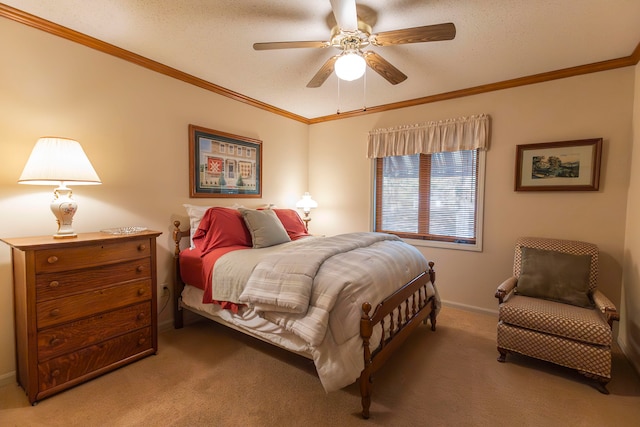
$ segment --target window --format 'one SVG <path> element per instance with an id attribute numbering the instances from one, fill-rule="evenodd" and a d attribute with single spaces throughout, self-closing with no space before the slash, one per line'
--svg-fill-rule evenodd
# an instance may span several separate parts
<path id="1" fill-rule="evenodd" d="M 480 162 L 484 156 L 479 150 L 460 151 L 381 157 L 376 159 L 375 194 L 375 231 L 391 233 L 405 238 L 454 243 L 479 247 L 479 218 L 481 194 L 481 168 Z"/>
<path id="2" fill-rule="evenodd" d="M 367 157 L 375 159 L 374 230 L 395 234 L 403 238 L 411 239 L 413 244 L 472 250 L 482 250 L 482 204 L 484 188 L 484 165 L 489 143 L 490 117 L 486 114 L 386 128 L 375 129 L 369 132 Z"/>

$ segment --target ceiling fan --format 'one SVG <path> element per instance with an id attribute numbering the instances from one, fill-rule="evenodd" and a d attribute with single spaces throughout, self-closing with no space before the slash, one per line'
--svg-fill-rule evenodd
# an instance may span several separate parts
<path id="1" fill-rule="evenodd" d="M 334 70 L 341 80 L 355 80 L 363 76 L 367 65 L 393 85 L 403 82 L 408 77 L 374 51 L 362 49 L 370 45 L 375 46 L 384 46 L 435 41 L 452 40 L 456 34 L 456 29 L 454 23 L 447 23 L 388 31 L 375 34 L 371 31 L 375 20 L 375 12 L 371 9 L 360 5 L 357 10 L 355 0 L 330 0 L 335 21 L 330 18 L 326 19 L 332 28 L 330 41 L 294 41 L 254 43 L 253 50 L 264 50 L 298 48 L 324 48 L 333 47 L 342 51 L 338 54 L 329 58 L 306 86 L 310 88 L 320 87 Z"/>

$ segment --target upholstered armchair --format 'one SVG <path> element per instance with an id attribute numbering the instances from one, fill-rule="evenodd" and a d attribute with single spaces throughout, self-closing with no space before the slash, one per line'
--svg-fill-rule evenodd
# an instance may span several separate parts
<path id="1" fill-rule="evenodd" d="M 516 240 L 513 275 L 498 286 L 495 296 L 499 301 L 499 317 L 497 332 L 498 362 L 505 362 L 508 353 L 513 352 L 540 359 L 576 370 L 587 377 L 595 380 L 598 390 L 608 395 L 606 385 L 611 379 L 612 322 L 620 319 L 615 305 L 597 289 L 598 261 L 598 249 L 596 245 L 584 242 L 542 238 L 523 237 Z"/>

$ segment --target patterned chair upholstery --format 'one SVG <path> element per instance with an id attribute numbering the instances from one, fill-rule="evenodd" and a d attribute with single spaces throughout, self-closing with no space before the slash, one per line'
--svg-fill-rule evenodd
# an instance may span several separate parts
<path id="1" fill-rule="evenodd" d="M 598 249 L 596 245 L 584 242 L 542 238 L 524 237 L 517 240 L 515 250 L 513 276 L 503 282 L 497 289 L 495 296 L 499 301 L 499 317 L 497 332 L 498 361 L 505 362 L 509 351 L 540 359 L 577 370 L 583 375 L 596 380 L 599 391 L 608 395 L 606 385 L 611 377 L 612 322 L 620 319 L 616 308 L 610 300 L 597 290 L 598 260 Z M 586 308 L 555 301 L 522 295 L 518 295 L 517 287 L 522 268 L 522 247 L 553 251 L 576 255 L 591 255 L 591 260 L 588 279 L 588 296 L 594 308 Z"/>

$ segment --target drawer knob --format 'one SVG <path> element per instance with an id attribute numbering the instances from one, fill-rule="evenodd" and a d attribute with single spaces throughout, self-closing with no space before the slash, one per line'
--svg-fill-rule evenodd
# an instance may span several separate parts
<path id="1" fill-rule="evenodd" d="M 57 262 L 58 261 L 58 257 L 56 256 L 50 256 L 47 260 L 47 261 L 49 264 L 53 264 Z"/>
<path id="2" fill-rule="evenodd" d="M 60 370 L 56 369 L 51 372 L 51 377 L 58 377 L 60 374 Z"/>
<path id="3" fill-rule="evenodd" d="M 50 315 L 53 317 L 60 315 L 60 310 L 57 308 L 50 310 Z"/>
<path id="4" fill-rule="evenodd" d="M 138 295 L 140 295 L 140 296 L 145 294 L 145 290 L 144 288 L 140 288 L 138 291 Z"/>
<path id="5" fill-rule="evenodd" d="M 144 266 L 141 265 L 137 267 L 136 270 L 138 272 L 143 272 L 144 270 Z"/>
<path id="6" fill-rule="evenodd" d="M 143 338 L 139 338 L 138 343 L 138 345 L 142 345 L 146 342 L 146 338 L 142 337 Z"/>
<path id="7" fill-rule="evenodd" d="M 145 318 L 145 314 L 146 313 L 142 312 L 138 314 L 137 317 L 138 320 L 141 320 Z"/>
<path id="8" fill-rule="evenodd" d="M 62 342 L 62 340 L 58 338 L 55 337 L 50 340 L 50 346 L 54 347 L 55 346 L 60 345 Z"/>
<path id="9" fill-rule="evenodd" d="M 138 250 L 141 251 L 142 251 L 146 250 L 146 246 L 145 244 L 141 244 L 138 246 Z"/>
<path id="10" fill-rule="evenodd" d="M 59 286 L 59 282 L 57 281 L 52 281 L 51 283 L 50 281 L 49 287 L 52 288 L 57 288 Z"/>

